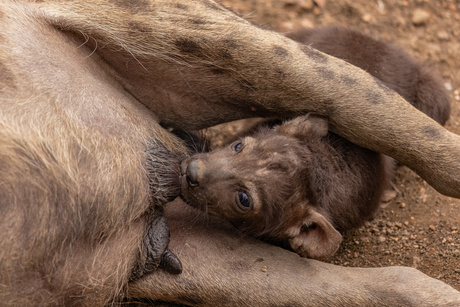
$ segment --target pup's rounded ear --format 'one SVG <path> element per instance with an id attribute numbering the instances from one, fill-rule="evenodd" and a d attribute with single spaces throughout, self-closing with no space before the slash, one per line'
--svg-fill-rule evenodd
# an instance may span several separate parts
<path id="1" fill-rule="evenodd" d="M 278 132 L 291 136 L 299 137 L 303 138 L 307 136 L 311 136 L 322 137 L 326 135 L 328 131 L 328 122 L 326 118 L 312 113 L 307 114 L 302 116 L 297 117 L 282 124 L 277 128 Z"/>
<path id="2" fill-rule="evenodd" d="M 290 247 L 301 256 L 316 259 L 325 259 L 333 255 L 339 247 L 342 241 L 342 236 L 323 215 L 313 210 L 310 210 L 308 217 L 304 219 L 302 224 L 291 227 L 288 231 L 288 234 L 292 237 L 289 241 Z"/>

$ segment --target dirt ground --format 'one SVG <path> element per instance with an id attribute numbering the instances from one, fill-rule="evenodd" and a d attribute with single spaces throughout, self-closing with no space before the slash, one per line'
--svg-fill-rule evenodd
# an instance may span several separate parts
<path id="1" fill-rule="evenodd" d="M 224 0 L 223 3 L 249 20 L 281 32 L 287 32 L 303 27 L 313 27 L 321 25 L 341 25 L 358 29 L 368 34 L 390 41 L 403 48 L 416 59 L 429 63 L 439 71 L 452 98 L 452 114 L 446 128 L 460 135 L 460 0 L 431 1 L 427 0 L 328 0 Z M 406 167 L 399 167 L 394 182 L 394 188 L 376 219 L 361 229 L 348 233 L 339 251 L 330 262 L 346 266 L 367 267 L 377 267 L 399 265 L 414 267 L 431 276 L 442 280 L 460 291 L 460 200 L 442 196 Z"/>

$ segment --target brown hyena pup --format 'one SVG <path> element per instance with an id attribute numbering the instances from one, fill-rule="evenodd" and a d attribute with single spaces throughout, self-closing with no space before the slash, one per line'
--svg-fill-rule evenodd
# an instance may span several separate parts
<path id="1" fill-rule="evenodd" d="M 314 258 L 326 258 L 336 252 L 342 240 L 341 232 L 361 226 L 367 220 L 372 219 L 378 208 L 382 195 L 390 180 L 393 169 L 393 160 L 386 156 L 360 147 L 328 131 L 328 122 L 323 118 L 312 114 L 299 117 L 272 128 L 263 128 L 258 132 L 235 142 L 229 146 L 207 153 L 197 154 L 182 163 L 182 197 L 191 205 L 229 220 L 242 231 L 290 247 L 302 256 Z M 317 30 L 306 30 L 290 35 L 295 39 L 350 62 L 363 68 L 395 90 L 415 106 L 443 125 L 448 118 L 450 111 L 449 99 L 440 81 L 424 66 L 418 64 L 407 55 L 397 48 L 354 31 L 338 28 L 322 28 Z"/>
<path id="2" fill-rule="evenodd" d="M 327 120 L 314 115 L 304 115 L 274 128 L 263 128 L 258 132 L 235 142 L 229 146 L 207 153 L 197 154 L 182 163 L 182 174 L 183 196 L 188 203 L 212 214 L 226 218 L 242 231 L 283 245 L 287 243 L 291 248 L 302 256 L 314 258 L 325 258 L 335 253 L 342 240 L 341 231 L 361 226 L 364 221 L 372 218 L 378 207 L 382 193 L 390 177 L 391 159 L 372 151 L 359 147 L 332 133 L 328 133 Z"/>

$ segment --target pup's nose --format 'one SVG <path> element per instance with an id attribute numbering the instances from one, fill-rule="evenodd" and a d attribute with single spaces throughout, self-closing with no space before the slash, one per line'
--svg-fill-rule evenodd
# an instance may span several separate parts
<path id="1" fill-rule="evenodd" d="M 194 188 L 192 187 L 196 187 L 199 185 L 198 176 L 198 163 L 197 159 L 192 159 L 194 160 L 191 160 L 187 167 L 186 172 L 186 179 L 189 187 Z"/>

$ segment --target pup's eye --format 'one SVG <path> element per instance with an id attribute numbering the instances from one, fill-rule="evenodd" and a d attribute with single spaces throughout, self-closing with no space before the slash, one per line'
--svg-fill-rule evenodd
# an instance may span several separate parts
<path id="1" fill-rule="evenodd" d="M 232 145 L 232 150 L 236 152 L 240 151 L 242 148 L 242 142 L 240 141 L 236 142 Z"/>
<path id="2" fill-rule="evenodd" d="M 239 191 L 238 193 L 237 191 L 236 201 L 239 208 L 245 211 L 252 209 L 253 205 L 252 199 L 251 198 L 247 193 L 243 191 Z"/>

